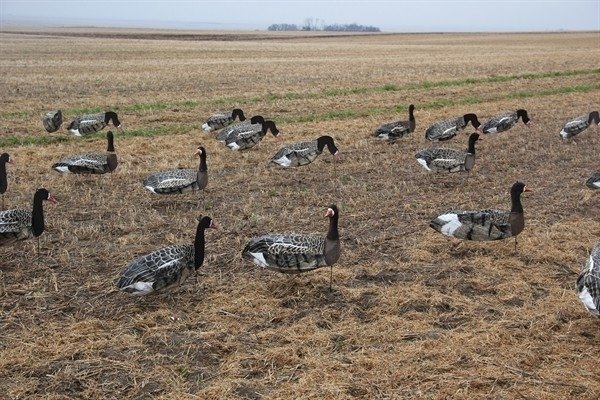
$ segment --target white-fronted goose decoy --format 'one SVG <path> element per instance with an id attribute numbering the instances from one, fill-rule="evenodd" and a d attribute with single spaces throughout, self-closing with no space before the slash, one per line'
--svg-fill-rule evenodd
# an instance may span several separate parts
<path id="1" fill-rule="evenodd" d="M 600 127 L 600 115 L 598 111 L 593 111 L 588 114 L 577 117 L 570 120 L 565 123 L 559 135 L 564 139 L 572 138 L 583 131 L 587 129 L 593 123 Z"/>
<path id="2" fill-rule="evenodd" d="M 392 142 L 405 136 L 410 133 L 414 132 L 416 125 L 415 121 L 414 112 L 415 106 L 411 104 L 408 109 L 409 113 L 409 121 L 402 120 L 384 124 L 378 127 L 375 132 L 374 136 L 380 139 L 385 140 Z"/>
<path id="3" fill-rule="evenodd" d="M 201 190 L 207 186 L 208 180 L 206 151 L 204 147 L 199 146 L 195 154 L 200 156 L 200 162 L 197 170 L 191 169 L 176 169 L 154 173 L 142 181 L 145 188 L 154 193 L 161 194 L 170 194 Z"/>
<path id="4" fill-rule="evenodd" d="M 248 149 L 253 147 L 263 139 L 269 130 L 275 138 L 279 135 L 279 131 L 273 121 L 268 120 L 263 122 L 260 124 L 249 124 L 245 130 L 236 132 L 235 134 L 230 134 L 228 138 L 225 140 L 225 144 L 231 149 L 236 151 Z"/>
<path id="5" fill-rule="evenodd" d="M 118 167 L 118 162 L 114 146 L 114 137 L 112 131 L 108 131 L 107 134 L 107 154 L 85 154 L 69 156 L 52 165 L 53 169 L 61 173 L 88 174 L 103 174 L 114 171 Z"/>
<path id="6" fill-rule="evenodd" d="M 86 134 L 90 134 L 98 132 L 105 128 L 111 121 L 116 129 L 121 129 L 121 124 L 116 113 L 112 111 L 108 111 L 108 112 L 84 115 L 77 118 L 71 122 L 67 129 L 72 134 L 76 136 L 81 136 Z"/>
<path id="7" fill-rule="evenodd" d="M 6 163 L 14 164 L 14 160 L 10 157 L 8 153 L 4 153 L 0 155 L 0 193 L 2 196 L 2 210 L 4 210 L 4 194 L 8 188 L 8 184 L 6 167 Z"/>
<path id="8" fill-rule="evenodd" d="M 469 121 L 475 129 L 479 131 L 480 125 L 481 125 L 476 115 L 477 114 L 469 113 L 461 117 L 449 119 L 437 122 L 430 126 L 426 131 L 425 138 L 430 141 L 441 141 L 448 140 L 457 135 L 460 130 L 465 129 Z"/>
<path id="9" fill-rule="evenodd" d="M 430 148 L 419 151 L 415 156 L 419 164 L 428 171 L 438 173 L 449 172 L 447 173 L 456 172 L 469 171 L 473 168 L 475 161 L 475 144 L 479 139 L 479 133 L 472 133 L 469 138 L 468 147 L 466 151 L 447 148 Z"/>
<path id="10" fill-rule="evenodd" d="M 506 131 L 510 129 L 515 125 L 519 118 L 521 118 L 521 121 L 526 125 L 524 126 L 529 126 L 529 119 L 527 111 L 523 109 L 518 109 L 517 111 L 511 112 L 506 113 L 493 117 L 484 124 L 482 130 L 483 134 L 491 134 L 498 133 Z"/>
<path id="11" fill-rule="evenodd" d="M 254 129 L 256 127 L 251 127 L 251 125 L 257 125 L 259 130 L 265 120 L 261 115 L 256 115 L 248 119 L 243 120 L 245 121 L 234 123 L 222 129 L 216 136 L 216 140 L 220 142 L 226 142 L 230 137 L 234 137 L 241 133 L 247 132 Z"/>
<path id="12" fill-rule="evenodd" d="M 586 186 L 592 189 L 600 189 L 600 170 L 595 172 L 594 172 L 592 176 L 586 181 Z"/>
<path id="13" fill-rule="evenodd" d="M 43 125 L 46 131 L 50 133 L 57 131 L 61 126 L 63 121 L 62 114 L 61 110 L 55 110 L 57 111 L 52 111 L 45 113 L 42 119 Z"/>
<path id="14" fill-rule="evenodd" d="M 581 301 L 589 312 L 595 317 L 600 318 L 600 244 L 596 244 L 593 248 L 587 263 L 585 267 L 579 275 L 576 284 L 577 293 Z"/>
<path id="15" fill-rule="evenodd" d="M 339 211 L 336 205 L 331 205 L 327 210 L 325 216 L 329 218 L 329 229 L 326 236 L 299 234 L 271 234 L 251 239 L 245 247 L 242 253 L 243 258 L 254 262 L 256 265 L 282 273 L 295 274 L 309 271 L 326 266 L 332 267 L 339 259 L 341 249 L 338 228 Z M 331 285 L 332 275 L 330 275 L 330 289 Z"/>
<path id="16" fill-rule="evenodd" d="M 306 165 L 312 162 L 322 153 L 325 146 L 327 146 L 329 151 L 333 156 L 335 161 L 340 158 L 339 151 L 335 145 L 334 140 L 331 136 L 322 136 L 315 140 L 295 143 L 282 148 L 272 157 L 271 161 L 283 167 L 294 167 Z"/>
<path id="17" fill-rule="evenodd" d="M 214 130 L 218 130 L 232 124 L 238 117 L 241 122 L 247 120 L 242 110 L 238 108 L 239 109 L 235 109 L 227 111 L 217 112 L 208 117 L 206 121 L 202 126 L 202 130 L 209 132 Z"/>
<path id="18" fill-rule="evenodd" d="M 198 222 L 194 244 L 184 244 L 168 246 L 136 258 L 126 266 L 117 283 L 117 288 L 126 293 L 133 295 L 146 295 L 161 290 L 166 290 L 183 284 L 187 278 L 202 266 L 205 256 L 205 229 L 212 228 L 217 229 L 218 225 L 208 216 L 198 218 Z"/>
<path id="19" fill-rule="evenodd" d="M 480 211 L 449 211 L 442 214 L 437 217 L 430 222 L 430 227 L 443 234 L 465 240 L 486 241 L 505 239 L 511 237 L 515 237 L 515 250 L 517 245 L 517 237 L 523 230 L 525 225 L 525 221 L 523 209 L 521 202 L 521 193 L 531 191 L 524 183 L 517 182 L 512 185 L 511 192 L 511 212 L 492 209 L 487 209 Z"/>

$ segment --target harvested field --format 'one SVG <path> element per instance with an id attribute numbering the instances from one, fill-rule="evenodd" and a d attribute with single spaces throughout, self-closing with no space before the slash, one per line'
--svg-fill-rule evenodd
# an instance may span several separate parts
<path id="1" fill-rule="evenodd" d="M 7 208 L 30 207 L 34 189 L 44 186 L 59 198 L 60 205 L 45 204 L 46 225 L 40 263 L 36 263 L 35 240 L 0 248 L 0 393 L 8 399 L 180 399 L 327 399 L 452 398 L 599 399 L 596 352 L 600 337 L 600 322 L 585 311 L 573 287 L 594 243 L 600 241 L 599 198 L 583 183 L 599 166 L 600 135 L 593 127 L 579 135 L 579 144 L 565 143 L 557 136 L 566 119 L 600 108 L 600 33 L 332 35 L 328 36 L 184 32 L 59 30 L 0 33 L 0 152 L 10 152 L 17 164 L 8 166 Z M 325 233 L 328 225 L 323 213 L 332 202 L 340 207 L 341 260 L 333 269 L 333 290 L 329 291 L 329 268 L 297 276 L 280 275 L 243 262 L 240 253 L 250 237 L 272 232 Z M 429 175 L 415 162 L 414 152 L 430 145 L 423 137 L 426 127 L 438 120 L 474 111 L 482 122 L 498 113 L 526 108 L 533 123 L 529 129 L 519 122 L 512 130 L 478 141 L 476 166 L 470 174 Z M 135 257 L 166 245 L 193 242 L 197 215 L 213 216 L 223 229 L 207 232 L 206 261 L 197 276 L 171 292 L 136 299 L 117 292 L 114 284 L 124 266 Z M 440 235 L 427 226 L 432 217 L 446 209 L 510 208 L 509 187 L 519 179 L 535 190 L 522 197 L 527 220 L 516 251 L 513 240 L 494 242 L 463 242 Z M 114 134 L 120 163 L 115 173 L 102 176 L 60 176 L 49 167 L 63 155 L 105 151 L 105 130 L 85 139 L 70 137 L 64 127 L 78 114 L 113 109 L 125 126 Z M 278 140 L 269 135 L 256 147 L 238 154 L 199 129 L 205 117 L 217 110 L 242 107 L 248 117 L 258 113 L 275 121 L 284 136 Z M 193 152 L 200 143 L 208 150 L 209 185 L 204 193 L 159 197 L 144 190 L 140 181 L 151 172 L 179 167 L 196 168 Z M 326 152 L 310 165 L 289 171 L 268 162 L 284 143 L 313 139 L 323 134 L 333 135 L 344 159 L 336 164 Z M 390 145 L 370 136 L 381 123 L 407 118 L 407 106 L 415 103 L 416 132 Z M 41 125 L 42 114 L 60 108 L 66 118 L 62 130 L 48 135 Z M 443 146 L 465 149 L 470 127 Z"/>

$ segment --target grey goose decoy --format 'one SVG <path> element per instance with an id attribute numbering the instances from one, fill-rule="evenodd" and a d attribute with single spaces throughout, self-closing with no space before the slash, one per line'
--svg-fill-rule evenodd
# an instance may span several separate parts
<path id="1" fill-rule="evenodd" d="M 231 150 L 245 150 L 253 147 L 261 141 L 269 130 L 273 136 L 278 137 L 279 131 L 273 121 L 268 120 L 258 124 L 250 124 L 244 129 L 239 131 L 234 134 L 231 134 L 226 138 L 225 143 Z"/>
<path id="2" fill-rule="evenodd" d="M 480 125 L 481 125 L 475 113 L 468 113 L 461 117 L 453 118 L 437 122 L 430 126 L 426 131 L 425 138 L 430 141 L 441 141 L 448 140 L 457 135 L 459 131 L 465 128 L 469 122 L 470 122 L 475 129 L 479 131 Z"/>
<path id="3" fill-rule="evenodd" d="M 469 171 L 473 168 L 475 161 L 475 144 L 479 139 L 479 133 L 472 133 L 469 137 L 468 149 L 466 151 L 447 148 L 428 148 L 417 152 L 415 156 L 419 164 L 428 171 L 437 173 L 444 172 L 454 172 Z"/>
<path id="4" fill-rule="evenodd" d="M 0 193 L 2 196 L 2 210 L 4 210 L 4 194 L 8 188 L 8 184 L 6 167 L 6 163 L 14 164 L 14 160 L 10 157 L 8 153 L 4 153 L 0 155 Z"/>
<path id="5" fill-rule="evenodd" d="M 594 172 L 592 176 L 586 181 L 586 186 L 592 189 L 600 189 L 600 170 L 595 172 Z"/>
<path id="6" fill-rule="evenodd" d="M 587 129 L 593 122 L 600 126 L 600 115 L 598 111 L 593 111 L 588 114 L 577 117 L 570 120 L 565 123 L 559 135 L 564 139 L 572 138 L 583 131 Z"/>
<path id="7" fill-rule="evenodd" d="M 194 244 L 180 244 L 161 248 L 150 253 L 136 258 L 125 267 L 117 283 L 117 288 L 126 293 L 133 295 L 146 295 L 161 290 L 169 289 L 183 284 L 191 274 L 198 270 L 203 265 L 205 254 L 205 229 L 211 228 L 218 229 L 218 225 L 207 215 L 198 219 Z"/>
<path id="8" fill-rule="evenodd" d="M 448 211 L 438 216 L 430 222 L 430 227 L 439 232 L 445 235 L 467 240 L 484 241 L 499 240 L 511 237 L 515 237 L 515 249 L 517 245 L 517 236 L 523 231 L 525 224 L 524 214 L 521 199 L 521 193 L 531 191 L 523 182 L 515 182 L 511 188 L 511 212 L 492 209 L 487 209 L 479 211 Z"/>
<path id="9" fill-rule="evenodd" d="M 45 113 L 42 119 L 43 126 L 48 133 L 51 133 L 56 131 L 61 127 L 63 120 L 62 114 L 61 110 L 55 110 L 57 111 L 52 111 Z"/>
<path id="10" fill-rule="evenodd" d="M 294 167 L 306 165 L 312 162 L 322 153 L 325 145 L 336 161 L 340 157 L 338 148 L 335 146 L 334 139 L 330 136 L 324 135 L 313 141 L 305 141 L 291 144 L 282 148 L 272 157 L 271 162 L 275 163 L 283 167 Z"/>
<path id="11" fill-rule="evenodd" d="M 103 174 L 114 171 L 117 168 L 118 162 L 114 146 L 114 137 L 112 131 L 108 131 L 107 134 L 107 154 L 88 154 L 74 155 L 64 158 L 52 165 L 52 168 L 58 172 L 63 173 L 86 174 Z"/>
<path id="12" fill-rule="evenodd" d="M 217 112 L 208 117 L 206 121 L 202 126 L 202 130 L 209 132 L 214 130 L 218 130 L 227 126 L 231 124 L 239 117 L 239 121 L 245 121 L 246 119 L 242 110 L 237 108 L 232 110 L 227 111 Z"/>
<path id="13" fill-rule="evenodd" d="M 248 131 L 249 129 L 253 129 L 250 125 L 258 125 L 259 128 L 265 121 L 264 117 L 260 115 L 255 115 L 249 119 L 245 119 L 244 121 L 233 123 L 220 131 L 216 136 L 216 140 L 221 142 L 225 142 L 229 137 L 233 137 L 238 135 L 239 133 Z"/>
<path id="14" fill-rule="evenodd" d="M 528 127 L 530 119 L 526 110 L 524 109 L 518 109 L 517 111 L 511 112 L 506 113 L 493 117 L 484 124 L 481 131 L 485 134 L 491 134 L 503 132 L 508 130 L 512 128 L 519 119 Z"/>
<path id="15" fill-rule="evenodd" d="M 414 112 L 415 106 L 411 104 L 408 109 L 409 115 L 409 121 L 402 120 L 384 124 L 378 127 L 373 135 L 376 137 L 383 140 L 394 141 L 403 137 L 410 133 L 414 132 L 416 125 L 415 121 Z"/>
<path id="16" fill-rule="evenodd" d="M 600 244 L 596 244 L 593 248 L 585 268 L 580 273 L 577 280 L 576 285 L 578 296 L 583 304 L 590 313 L 600 319 Z"/>
<path id="17" fill-rule="evenodd" d="M 111 121 L 115 128 L 119 129 L 121 128 L 121 124 L 116 113 L 112 111 L 102 112 L 104 113 L 90 114 L 80 116 L 71 122 L 67 129 L 72 135 L 79 136 L 95 133 L 100 131 L 105 128 Z"/>
<path id="18" fill-rule="evenodd" d="M 341 250 L 338 229 L 339 211 L 336 205 L 331 205 L 324 216 L 329 218 L 329 229 L 326 236 L 298 234 L 270 234 L 254 238 L 249 241 L 242 252 L 242 257 L 253 262 L 258 266 L 284 273 L 293 274 L 305 272 L 326 266 L 332 267 L 339 259 Z M 332 278 L 330 274 L 330 288 Z"/>
<path id="19" fill-rule="evenodd" d="M 195 154 L 199 155 L 200 161 L 199 166 L 197 170 L 191 169 L 176 169 L 154 173 L 143 180 L 143 186 L 151 192 L 159 194 L 167 194 L 182 193 L 204 189 L 207 185 L 208 181 L 207 164 L 206 159 L 207 155 L 204 146 L 199 146 Z"/>

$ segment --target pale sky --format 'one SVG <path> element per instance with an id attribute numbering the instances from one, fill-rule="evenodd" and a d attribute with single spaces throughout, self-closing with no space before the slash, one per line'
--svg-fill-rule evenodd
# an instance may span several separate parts
<path id="1" fill-rule="evenodd" d="M 265 29 L 272 23 L 288 23 L 302 25 L 307 18 L 319 19 L 327 24 L 341 24 L 354 23 L 377 26 L 383 31 L 417 32 L 428 31 L 515 31 L 600 30 L 600 0 L 387 0 L 336 1 L 328 0 L 317 1 L 305 0 L 277 1 L 263 0 L 194 0 L 123 0 L 0 0 L 0 28 L 19 24 L 53 26 L 154 27 L 158 28 L 239 29 L 248 30 Z"/>

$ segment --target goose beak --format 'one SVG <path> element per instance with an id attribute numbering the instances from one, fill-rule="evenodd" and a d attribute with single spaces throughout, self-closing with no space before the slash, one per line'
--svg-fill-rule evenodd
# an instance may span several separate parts
<path id="1" fill-rule="evenodd" d="M 211 221 L 211 223 L 210 228 L 218 230 L 220 229 L 220 225 L 213 221 Z"/>
<path id="2" fill-rule="evenodd" d="M 523 192 L 532 192 L 534 191 L 527 186 L 525 186 L 523 190 Z"/>
<path id="3" fill-rule="evenodd" d="M 50 194 L 47 199 L 50 202 L 54 204 L 58 204 L 58 200 L 51 194 Z"/>
<path id="4" fill-rule="evenodd" d="M 328 208 L 326 214 L 325 213 L 324 217 L 333 217 L 334 215 L 334 211 L 330 208 Z"/>
<path id="5" fill-rule="evenodd" d="M 13 157 L 9 157 L 8 163 L 13 164 L 15 164 L 15 161 Z"/>
<path id="6" fill-rule="evenodd" d="M 333 160 L 336 161 L 341 161 L 342 159 L 342 157 L 339 151 L 338 151 L 334 154 L 333 155 Z"/>

